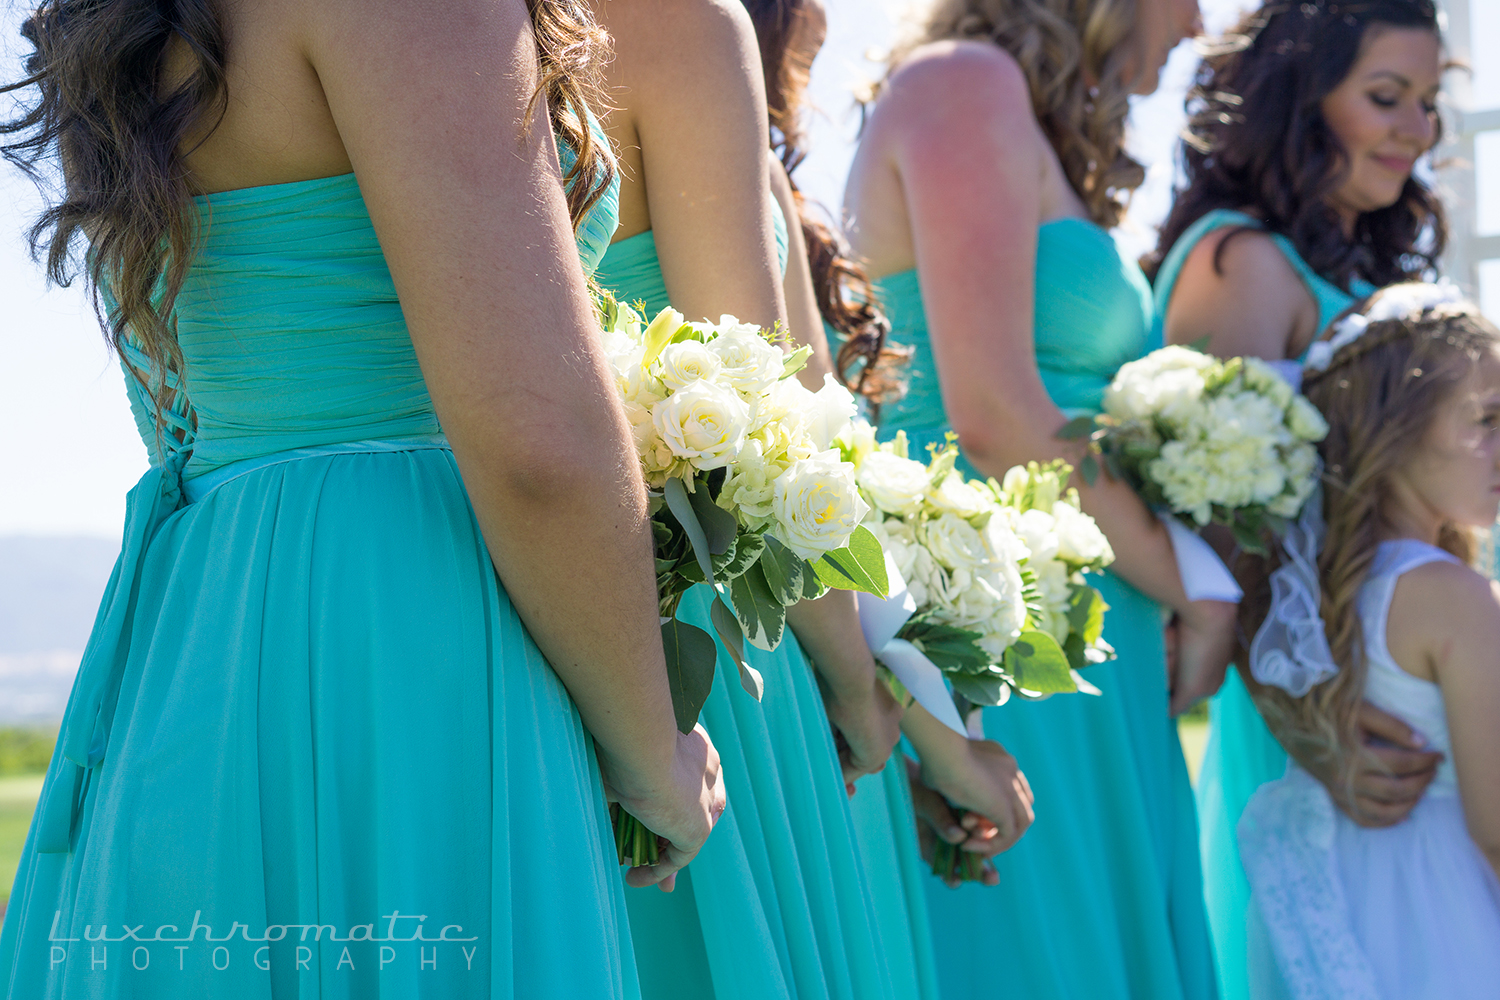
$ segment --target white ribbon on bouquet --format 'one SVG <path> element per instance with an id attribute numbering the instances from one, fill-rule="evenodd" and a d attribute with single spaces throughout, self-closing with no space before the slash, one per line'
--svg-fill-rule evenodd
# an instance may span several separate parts
<path id="1" fill-rule="evenodd" d="M 876 658 L 891 671 L 918 703 L 940 721 L 959 734 L 970 735 L 961 719 L 940 669 L 913 644 L 896 637 L 902 627 L 917 612 L 917 606 L 890 552 L 885 552 L 885 561 L 889 584 L 889 596 L 883 599 L 865 592 L 857 593 L 859 618 L 866 641 Z"/>
<path id="2" fill-rule="evenodd" d="M 1225 563 L 1207 542 L 1172 515 L 1161 513 L 1159 517 L 1166 528 L 1170 537 L 1184 590 L 1189 600 L 1210 600 L 1238 603 L 1244 595 Z"/>

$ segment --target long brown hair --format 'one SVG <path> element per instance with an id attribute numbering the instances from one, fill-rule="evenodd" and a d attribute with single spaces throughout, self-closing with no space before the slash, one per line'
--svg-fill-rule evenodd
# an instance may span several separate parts
<path id="1" fill-rule="evenodd" d="M 1188 121 L 1182 148 L 1186 185 L 1178 192 L 1155 251 L 1141 262 L 1151 277 L 1184 231 L 1207 212 L 1220 208 L 1249 210 L 1272 231 L 1286 236 L 1314 271 L 1347 289 L 1352 278 L 1360 277 L 1377 286 L 1413 279 L 1435 266 L 1447 240 L 1442 202 L 1416 175 L 1409 177 L 1394 205 L 1360 215 L 1352 237 L 1347 237 L 1327 199 L 1348 172 L 1347 156 L 1321 114 L 1322 101 L 1351 71 L 1373 26 L 1384 25 L 1440 32 L 1432 0 L 1362 0 L 1356 3 L 1286 3 L 1278 0 L 1246 15 L 1237 28 L 1203 60 L 1187 99 Z"/>
<path id="2" fill-rule="evenodd" d="M 150 372 L 137 372 L 161 409 L 169 376 L 180 373 L 183 365 L 172 309 L 190 268 L 199 231 L 192 178 L 184 160 L 219 126 L 228 102 L 225 67 L 230 48 L 217 0 L 43 0 L 21 29 L 34 49 L 25 62 L 26 78 L 0 89 L 3 94 L 35 88 L 34 99 L 16 119 L 0 123 L 3 155 L 37 181 L 45 193 L 60 169 L 62 196 L 49 204 L 28 232 L 34 257 L 44 259 L 49 280 L 68 286 L 79 271 L 74 251 L 81 238 L 88 243 L 82 269 L 107 338 L 116 351 L 127 338 L 149 358 Z M 608 186 L 615 166 L 607 144 L 596 140 L 586 122 L 597 92 L 597 72 L 609 40 L 581 0 L 528 0 L 540 71 L 540 83 L 532 101 L 546 99 L 555 135 L 579 154 L 569 174 L 569 206 L 575 225 Z M 185 59 L 187 71 L 173 88 L 163 89 L 169 63 Z"/>
<path id="3" fill-rule="evenodd" d="M 898 372 L 911 353 L 886 342 L 889 325 L 862 264 L 855 258 L 842 233 L 817 214 L 792 179 L 792 186 L 819 311 L 825 322 L 844 337 L 834 362 L 838 375 L 851 389 L 866 396 L 874 407 L 899 398 L 904 387 Z M 804 102 L 812 65 L 789 44 L 808 16 L 805 0 L 741 0 L 751 16 L 756 31 L 765 80 L 772 146 L 790 178 L 805 156 Z"/>
<path id="4" fill-rule="evenodd" d="M 1417 316 L 1372 322 L 1359 339 L 1339 350 L 1326 370 L 1307 373 L 1303 391 L 1328 421 L 1330 431 L 1319 447 L 1324 463 L 1324 509 L 1327 531 L 1318 559 L 1322 617 L 1338 674 L 1298 699 L 1273 686 L 1258 690 L 1256 702 L 1293 755 L 1329 763 L 1347 785 L 1362 751 L 1356 719 L 1368 669 L 1357 599 L 1376 555 L 1389 504 L 1394 474 L 1413 459 L 1440 409 L 1482 357 L 1500 350 L 1500 332 L 1470 307 L 1441 306 Z M 1270 561 L 1248 558 L 1239 565 L 1247 596 L 1240 615 L 1247 635 L 1253 635 L 1268 614 Z M 1467 563 L 1473 560 L 1476 542 L 1470 529 L 1445 524 L 1438 544 Z"/>
<path id="5" fill-rule="evenodd" d="M 1069 184 L 1084 203 L 1092 221 L 1108 229 L 1118 224 L 1130 193 L 1144 181 L 1144 168 L 1123 149 L 1133 79 L 1127 78 L 1136 54 L 1130 44 L 1137 19 L 1136 0 L 935 0 L 914 34 L 894 49 L 889 60 L 892 73 L 919 47 L 936 41 L 966 39 L 992 42 L 1015 58 L 1027 80 L 1033 112 L 1058 157 Z"/>

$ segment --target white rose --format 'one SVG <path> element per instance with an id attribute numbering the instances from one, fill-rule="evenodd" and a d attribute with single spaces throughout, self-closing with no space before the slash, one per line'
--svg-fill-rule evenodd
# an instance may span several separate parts
<path id="1" fill-rule="evenodd" d="M 716 335 L 707 342 L 707 349 L 716 355 L 721 365 L 720 379 L 739 391 L 749 394 L 763 393 L 779 380 L 784 369 L 784 356 L 781 350 L 766 341 L 758 328 L 748 324 L 739 324 L 730 317 L 721 317 L 721 324 Z"/>
<path id="2" fill-rule="evenodd" d="M 1033 563 L 1053 559 L 1057 556 L 1059 544 L 1055 519 L 1050 512 L 1033 509 L 1024 512 L 1016 520 L 1014 526 L 1016 533 L 1026 545 Z"/>
<path id="3" fill-rule="evenodd" d="M 938 517 L 924 522 L 918 528 L 917 535 L 937 560 L 950 570 L 974 570 L 984 565 L 987 561 L 988 554 L 979 532 L 963 518 L 951 512 L 946 512 Z"/>
<path id="4" fill-rule="evenodd" d="M 776 479 L 773 506 L 777 538 L 804 559 L 816 559 L 824 553 L 844 546 L 870 508 L 860 496 L 855 481 L 853 465 L 843 462 L 837 451 L 830 450 L 794 462 Z"/>
<path id="5" fill-rule="evenodd" d="M 825 373 L 823 387 L 812 395 L 812 408 L 806 419 L 807 431 L 818 451 L 823 451 L 835 446 L 836 439 L 848 428 L 856 413 L 857 407 L 854 397 L 831 373 Z"/>
<path id="6" fill-rule="evenodd" d="M 669 390 L 678 391 L 699 380 L 712 379 L 719 373 L 720 359 L 702 343 L 692 340 L 666 345 L 659 358 L 659 379 Z"/>
<path id="7" fill-rule="evenodd" d="M 988 491 L 962 479 L 956 472 L 946 476 L 938 487 L 929 492 L 928 500 L 935 509 L 955 514 L 963 519 L 972 519 L 990 510 L 995 504 L 994 496 Z"/>
<path id="8" fill-rule="evenodd" d="M 857 481 L 880 510 L 895 514 L 913 514 L 921 509 L 929 484 L 927 467 L 921 463 L 884 451 L 875 451 L 866 456 L 857 473 Z"/>
<path id="9" fill-rule="evenodd" d="M 750 416 L 747 406 L 736 393 L 712 382 L 700 380 L 671 395 L 654 407 L 652 414 L 654 425 L 662 440 L 677 458 L 687 460 L 697 470 L 709 470 L 722 467 L 733 461 L 745 442 Z"/>
<path id="10" fill-rule="evenodd" d="M 1109 542 L 1092 517 L 1063 501 L 1057 501 L 1052 509 L 1058 541 L 1057 554 L 1060 559 L 1078 565 L 1107 565 L 1115 559 Z"/>

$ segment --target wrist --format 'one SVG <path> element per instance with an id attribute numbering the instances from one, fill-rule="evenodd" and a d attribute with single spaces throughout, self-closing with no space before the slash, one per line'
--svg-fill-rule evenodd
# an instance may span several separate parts
<path id="1" fill-rule="evenodd" d="M 1232 627 L 1236 618 L 1238 605 L 1230 602 L 1211 600 L 1189 601 L 1175 611 L 1189 627 L 1203 631 Z"/>

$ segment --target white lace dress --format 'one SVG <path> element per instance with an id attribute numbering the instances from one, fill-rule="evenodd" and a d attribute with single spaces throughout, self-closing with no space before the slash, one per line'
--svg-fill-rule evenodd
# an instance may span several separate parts
<path id="1" fill-rule="evenodd" d="M 1440 549 L 1409 539 L 1382 544 L 1358 601 L 1368 652 L 1366 700 L 1404 720 L 1427 738 L 1430 746 L 1449 754 L 1426 795 L 1406 821 L 1385 829 L 1361 829 L 1335 808 L 1324 787 L 1292 763 L 1284 777 L 1257 790 L 1238 827 L 1239 849 L 1252 889 L 1249 937 L 1250 994 L 1254 1000 L 1482 1000 L 1500 999 L 1500 882 L 1468 834 L 1451 759 L 1450 740 L 1441 692 L 1437 686 L 1406 673 L 1393 661 L 1386 644 L 1387 617 L 1397 578 L 1420 565 L 1454 558 Z"/>

